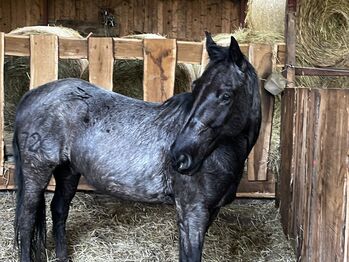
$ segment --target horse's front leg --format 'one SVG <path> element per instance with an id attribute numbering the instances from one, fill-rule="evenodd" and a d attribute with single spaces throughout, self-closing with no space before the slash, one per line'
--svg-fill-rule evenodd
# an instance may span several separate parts
<path id="1" fill-rule="evenodd" d="M 204 239 L 210 220 L 210 214 L 209 212 L 202 203 L 185 203 L 185 200 L 179 199 L 181 200 L 176 200 L 176 207 L 178 219 L 179 235 L 179 262 L 197 262 L 201 261 Z"/>

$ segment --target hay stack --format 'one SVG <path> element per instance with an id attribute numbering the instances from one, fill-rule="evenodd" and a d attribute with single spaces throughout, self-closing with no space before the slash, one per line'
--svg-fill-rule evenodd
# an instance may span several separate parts
<path id="1" fill-rule="evenodd" d="M 304 66 L 327 67 L 349 68 L 349 0 L 303 0 L 299 5 L 297 19 L 297 64 Z M 348 77 L 299 77 L 297 84 L 309 87 L 338 87 L 349 88 L 349 81 Z"/>
<path id="2" fill-rule="evenodd" d="M 113 91 L 134 98 L 143 99 L 143 60 L 136 60 L 118 59 L 114 61 L 113 82 Z M 175 74 L 175 88 L 174 93 L 176 94 L 190 90 L 192 80 L 196 79 L 191 71 L 192 65 L 186 64 L 177 64 Z M 165 37 L 158 34 L 142 34 L 138 35 L 132 35 L 126 36 L 123 38 L 140 39 L 165 39 Z M 88 80 L 88 70 L 87 68 L 83 74 L 83 79 Z"/>
<path id="3" fill-rule="evenodd" d="M 5 127 L 7 131 L 11 131 L 13 129 L 13 125 L 16 106 L 24 93 L 29 90 L 30 74 L 30 63 L 28 57 L 24 57 L 6 56 L 4 65 L 5 95 Z M 66 37 L 82 38 L 82 36 L 76 31 L 69 28 L 61 27 L 35 26 L 19 28 L 8 33 L 11 35 L 20 35 L 43 34 L 53 34 L 58 36 L 68 38 Z M 58 77 L 61 78 L 74 77 L 79 78 L 87 65 L 87 60 L 59 59 L 58 70 Z"/>
<path id="4" fill-rule="evenodd" d="M 246 22 L 248 27 L 254 32 L 266 32 L 267 34 L 271 32 L 278 33 L 283 36 L 284 32 L 284 28 L 286 4 L 286 0 L 267 0 L 269 1 L 261 0 L 248 0 L 248 11 L 246 17 Z"/>

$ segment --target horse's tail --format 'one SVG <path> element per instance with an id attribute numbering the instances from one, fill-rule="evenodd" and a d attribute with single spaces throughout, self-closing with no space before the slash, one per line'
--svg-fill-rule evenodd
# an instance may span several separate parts
<path id="1" fill-rule="evenodd" d="M 15 245 L 19 248 L 21 231 L 20 226 L 21 220 L 26 218 L 21 216 L 21 210 L 23 207 L 24 198 L 23 194 L 25 189 L 24 186 L 23 171 L 22 164 L 21 155 L 18 138 L 18 134 L 17 129 L 15 129 L 13 141 L 13 147 L 15 163 L 15 181 L 17 189 L 16 192 L 16 205 L 14 226 L 15 236 Z M 46 261 L 46 255 L 45 251 L 46 245 L 46 218 L 45 201 L 44 194 L 40 194 L 40 198 L 37 210 L 35 210 L 36 214 L 34 228 L 33 237 L 31 243 L 31 247 L 32 261 Z M 31 234 L 28 231 L 27 234 Z"/>

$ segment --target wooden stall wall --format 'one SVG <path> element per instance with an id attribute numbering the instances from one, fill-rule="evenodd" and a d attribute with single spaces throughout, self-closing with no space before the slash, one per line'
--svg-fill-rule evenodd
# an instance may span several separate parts
<path id="1" fill-rule="evenodd" d="M 225 32 L 232 32 L 244 23 L 246 4 L 247 0 L 0 0 L 0 31 L 8 32 L 14 28 L 32 25 L 61 25 L 73 28 L 86 35 L 91 32 L 95 35 L 114 36 L 123 36 L 138 33 L 158 33 L 166 35 L 169 38 L 174 38 L 182 40 L 201 40 L 203 37 L 203 31 L 206 30 L 214 34 Z M 104 26 L 103 21 L 102 10 L 106 11 L 115 19 L 115 27 Z"/>
<path id="2" fill-rule="evenodd" d="M 298 259 L 304 262 L 318 261 L 322 262 L 333 261 L 348 261 L 349 217 L 349 89 L 331 89 L 323 90 L 298 88 L 300 89 L 286 89 L 282 98 L 282 117 L 281 152 L 282 156 L 281 177 L 279 192 L 281 214 L 285 232 L 295 241 Z"/>
<path id="3" fill-rule="evenodd" d="M 43 25 L 47 24 L 47 19 L 46 15 L 47 13 L 47 9 L 46 0 L 0 0 L 0 31 L 4 32 L 8 32 L 16 28 L 31 25 Z"/>
<path id="4" fill-rule="evenodd" d="M 72 58 L 79 59 L 88 59 L 90 64 L 89 81 L 110 90 L 112 89 L 113 59 L 144 59 L 144 77 L 143 82 L 144 98 L 148 101 L 163 101 L 173 95 L 175 67 L 176 62 L 181 63 L 202 64 L 207 53 L 202 42 L 192 42 L 167 39 L 146 39 L 148 40 L 101 37 L 91 37 L 87 39 L 60 38 L 50 35 L 39 35 L 23 36 L 3 35 L 3 44 L 0 44 L 0 60 L 2 54 L 13 56 L 30 56 L 30 62 L 31 88 L 57 78 L 57 57 L 64 59 Z M 249 159 L 248 176 L 244 177 L 239 188 L 239 196 L 248 197 L 275 197 L 275 181 L 274 177 L 267 168 L 268 154 L 270 139 L 270 130 L 273 99 L 262 90 L 263 111 L 267 113 L 262 125 L 263 131 L 259 141 L 253 149 L 254 157 Z M 239 47 L 255 66 L 260 78 L 264 78 L 271 71 L 271 67 L 280 67 L 284 62 L 285 48 L 283 44 L 268 45 L 252 44 L 243 44 Z M 0 189 L 13 189 L 13 163 L 5 162 L 5 173 L 0 173 Z M 1 111 L 3 107 L 1 100 L 2 89 L 1 88 L 3 81 L 0 77 L 0 135 L 1 133 Z M 78 189 L 91 189 L 83 180 Z M 54 181 L 51 182 L 49 189 L 54 187 Z M 157 61 L 161 61 L 162 72 Z M 0 156 L 0 164 L 5 160 Z M 149 59 L 150 55 L 157 59 Z M 159 52 L 159 50 L 166 50 L 166 52 Z M 166 57 L 161 56 L 166 53 Z"/>

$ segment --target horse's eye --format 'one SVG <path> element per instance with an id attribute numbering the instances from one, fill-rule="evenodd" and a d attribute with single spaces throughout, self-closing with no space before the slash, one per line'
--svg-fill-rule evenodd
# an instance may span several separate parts
<path id="1" fill-rule="evenodd" d="M 221 96 L 221 100 L 224 102 L 229 102 L 231 99 L 231 94 L 227 93 L 223 93 Z"/>

